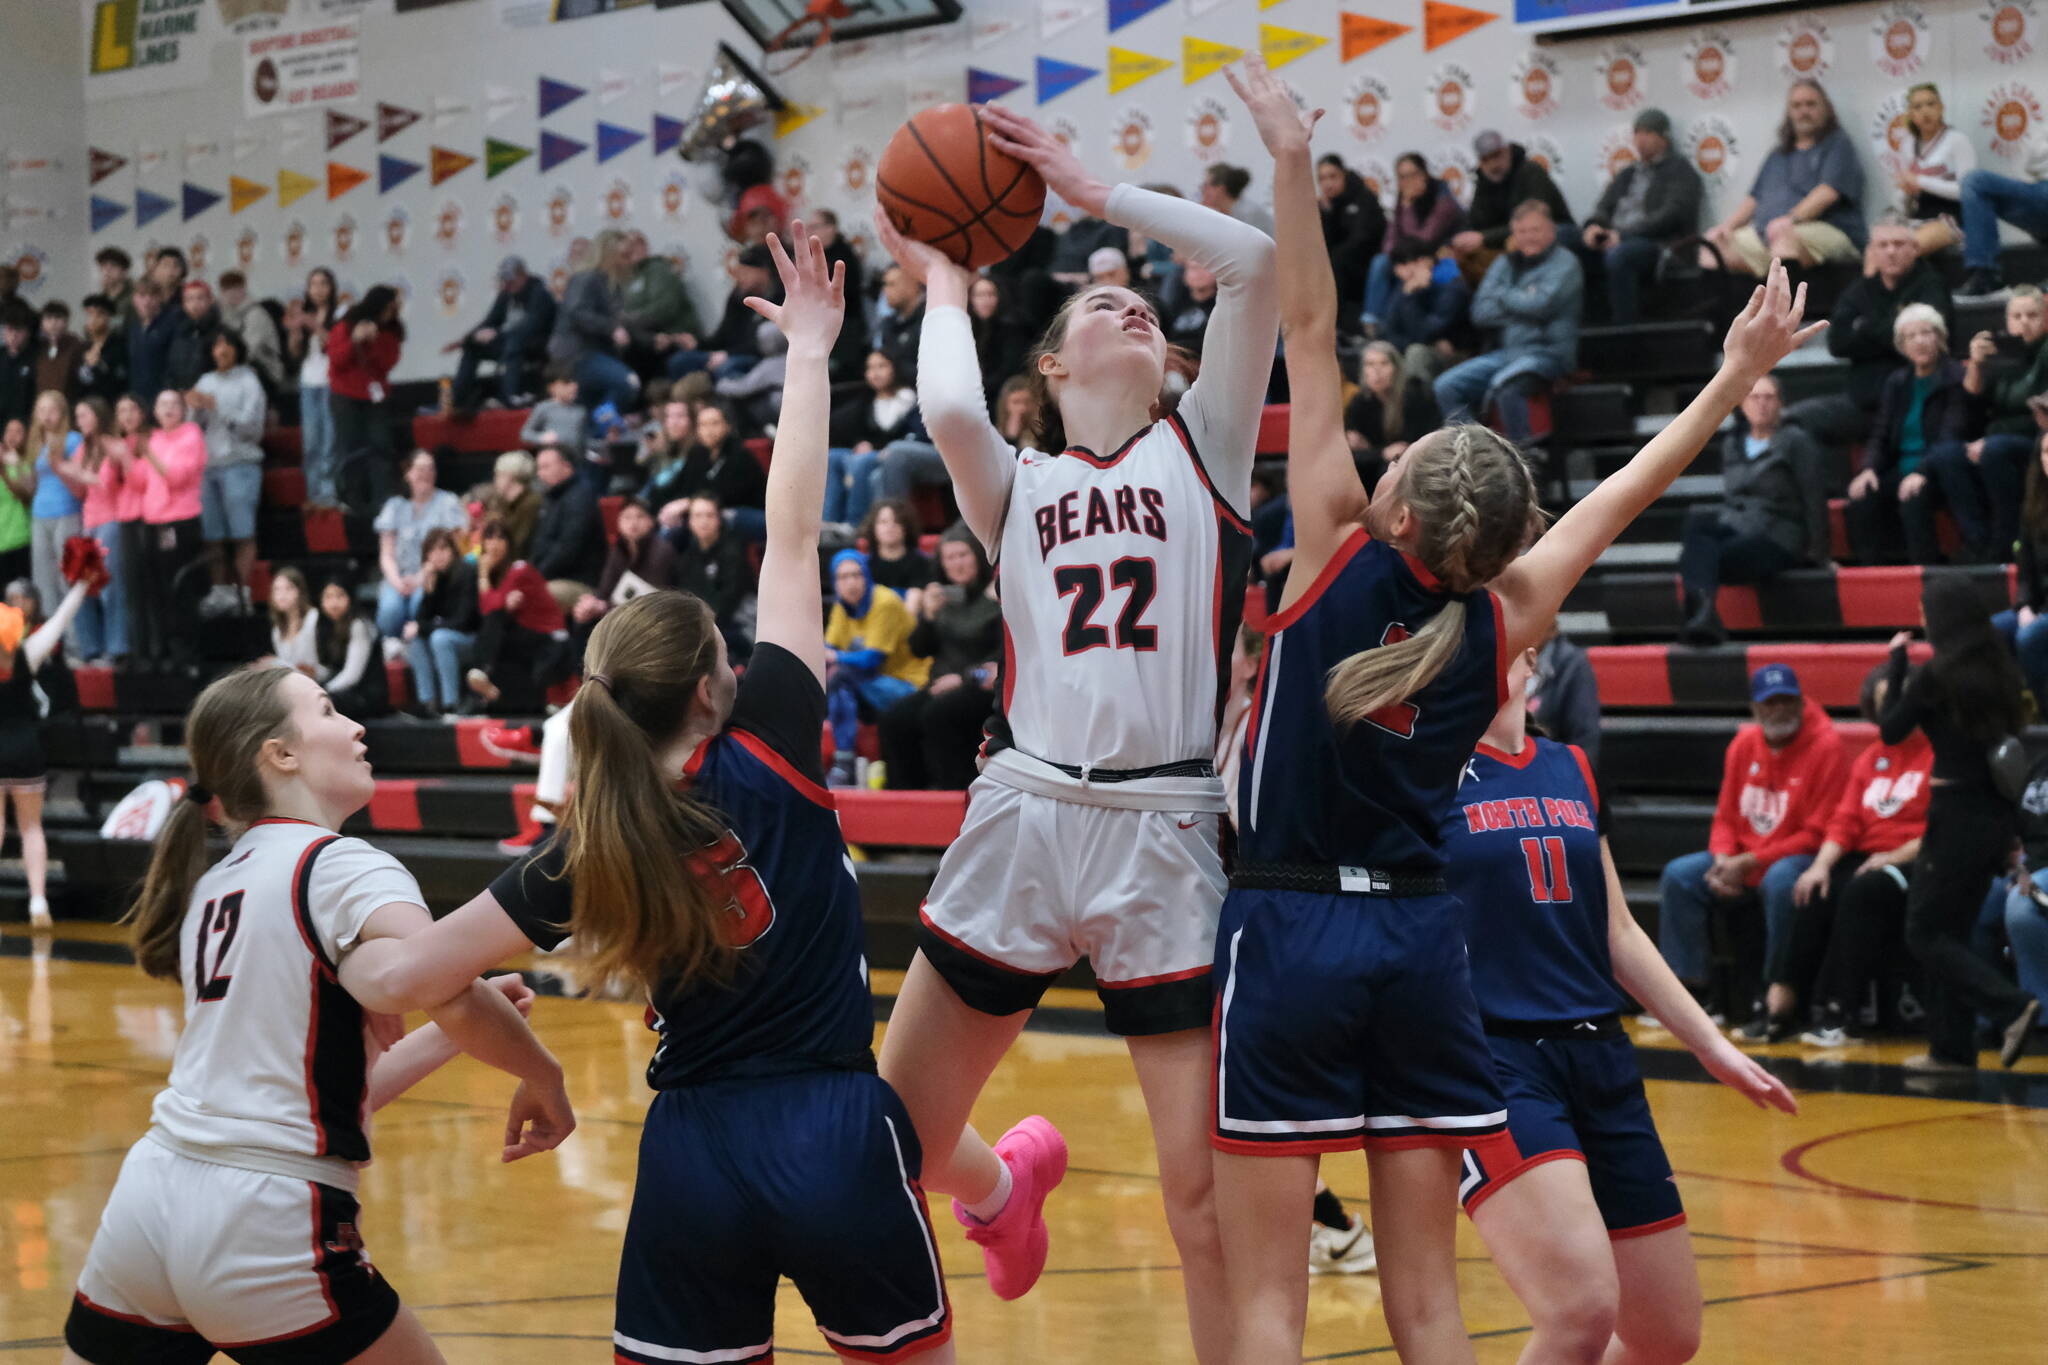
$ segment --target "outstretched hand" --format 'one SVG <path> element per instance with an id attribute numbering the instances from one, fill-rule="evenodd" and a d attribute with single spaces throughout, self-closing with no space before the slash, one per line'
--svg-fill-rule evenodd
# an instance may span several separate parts
<path id="1" fill-rule="evenodd" d="M 1246 106 L 1269 154 L 1298 153 L 1308 148 L 1311 131 L 1326 111 L 1318 108 L 1306 113 L 1301 111 L 1288 84 L 1273 74 L 1261 55 L 1253 53 L 1224 68 L 1223 73 L 1232 89 Z"/>
<path id="2" fill-rule="evenodd" d="M 990 146 L 1035 168 L 1053 193 L 1087 216 L 1102 217 L 1106 211 L 1110 187 L 1086 170 L 1069 146 L 1027 116 L 997 104 L 981 105 L 983 119 L 988 126 Z"/>
<path id="3" fill-rule="evenodd" d="M 1718 1080 L 1741 1093 L 1759 1108 L 1774 1108 L 1788 1114 L 1797 1114 L 1799 1105 L 1787 1086 L 1757 1062 L 1723 1039 L 1718 1045 L 1700 1059 L 1707 1070 Z"/>
<path id="4" fill-rule="evenodd" d="M 1808 289 L 1803 282 L 1794 291 L 1782 260 L 1774 259 L 1766 281 L 1755 289 L 1747 306 L 1731 323 L 1724 342 L 1725 366 L 1755 380 L 1770 372 L 1784 357 L 1827 328 L 1825 319 L 1801 328 Z"/>
<path id="5" fill-rule="evenodd" d="M 757 296 L 746 297 L 746 306 L 776 325 L 788 339 L 793 350 L 807 346 L 828 352 L 839 333 L 844 313 L 844 263 L 828 264 L 822 243 L 798 222 L 792 225 L 791 240 L 795 259 L 774 233 L 766 240 L 783 287 L 784 298 L 779 304 Z"/>

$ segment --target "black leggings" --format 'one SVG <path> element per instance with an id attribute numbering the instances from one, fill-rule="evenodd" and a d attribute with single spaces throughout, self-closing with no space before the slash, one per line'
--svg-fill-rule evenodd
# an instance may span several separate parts
<path id="1" fill-rule="evenodd" d="M 472 654 L 477 668 L 481 669 L 502 694 L 493 709 L 496 713 L 537 714 L 545 708 L 547 690 L 568 677 L 574 666 L 573 649 L 565 634 L 560 638 L 520 626 L 507 611 L 500 610 L 483 617 Z"/>
<path id="2" fill-rule="evenodd" d="M 196 658 L 197 602 L 203 591 L 201 573 L 179 574 L 201 554 L 201 523 L 197 517 L 180 522 L 145 524 L 142 531 L 143 569 L 138 581 L 140 592 L 131 609 L 132 634 L 131 652 L 139 660 L 156 663 L 186 663 Z"/>
<path id="3" fill-rule="evenodd" d="M 993 693 L 964 678 L 960 685 L 937 695 L 925 688 L 904 698 L 881 715 L 878 725 L 882 755 L 886 764 L 888 788 L 896 790 L 965 790 L 976 777 L 975 758 L 984 724 L 994 709 Z"/>
<path id="4" fill-rule="evenodd" d="M 330 392 L 329 404 L 333 427 L 333 466 L 337 489 L 350 508 L 362 515 L 375 515 L 395 489 L 395 456 L 389 415 L 384 405 Z"/>
<path id="5" fill-rule="evenodd" d="M 1717 508 L 1696 508 L 1689 511 L 1683 524 L 1679 571 L 1687 596 L 1712 600 L 1723 583 L 1744 586 L 1760 584 L 1799 563 L 1799 557 L 1765 536 L 1741 533 L 1720 518 Z"/>
<path id="6" fill-rule="evenodd" d="M 1769 977 L 1773 983 L 1791 986 L 1803 1004 L 1810 1001 L 1853 1017 L 1873 982 L 1890 978 L 1905 960 L 1902 933 L 1911 867 L 1866 867 L 1864 855 L 1852 854 L 1836 864 L 1828 896 L 1799 909 Z"/>
<path id="7" fill-rule="evenodd" d="M 1993 792 L 1976 787 L 1936 785 L 1931 798 L 1927 828 L 1907 901 L 1905 928 L 1907 946 L 1927 970 L 1930 1053 L 1941 1060 L 1975 1065 L 1975 1015 L 1982 1013 L 2001 1029 L 2015 1019 L 2031 998 L 1971 948 L 1971 935 L 1993 878 L 2006 866 L 2016 834 L 2017 818 L 2013 805 Z"/>

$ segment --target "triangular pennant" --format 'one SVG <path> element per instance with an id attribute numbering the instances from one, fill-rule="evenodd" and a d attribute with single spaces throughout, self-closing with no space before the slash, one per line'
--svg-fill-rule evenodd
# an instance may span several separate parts
<path id="1" fill-rule="evenodd" d="M 236 162 L 244 161 L 258 152 L 263 147 L 263 136 L 259 127 L 239 126 L 233 131 L 232 142 L 232 154 Z"/>
<path id="2" fill-rule="evenodd" d="M 520 96 L 512 90 L 494 85 L 487 85 L 485 102 L 486 122 L 494 124 L 504 117 L 516 111 L 522 102 Z"/>
<path id="3" fill-rule="evenodd" d="M 127 205 L 94 194 L 90 199 L 90 215 L 91 231 L 96 233 L 122 218 L 128 212 Z"/>
<path id="4" fill-rule="evenodd" d="M 289 169 L 279 169 L 277 176 L 278 205 L 286 208 L 320 187 L 320 181 Z"/>
<path id="5" fill-rule="evenodd" d="M 544 129 L 541 133 L 540 146 L 540 167 L 543 172 L 550 171 L 574 157 L 587 148 L 588 144 Z"/>
<path id="6" fill-rule="evenodd" d="M 380 153 L 378 167 L 379 194 L 387 193 L 421 171 L 424 167 L 420 164 Z"/>
<path id="7" fill-rule="evenodd" d="M 1171 67 L 1174 63 L 1170 60 L 1123 48 L 1111 46 L 1108 52 L 1109 88 L 1111 94 L 1119 93 Z"/>
<path id="8" fill-rule="evenodd" d="M 541 75 L 538 79 L 538 95 L 539 117 L 546 118 L 579 99 L 588 92 L 583 88 Z"/>
<path id="9" fill-rule="evenodd" d="M 370 174 L 363 170 L 340 163 L 329 161 L 326 168 L 326 178 L 327 198 L 332 201 L 344 195 L 367 180 Z"/>
<path id="10" fill-rule="evenodd" d="M 269 193 L 269 187 L 261 182 L 251 181 L 238 176 L 231 176 L 229 184 L 229 195 L 232 214 L 238 214 Z"/>
<path id="11" fill-rule="evenodd" d="M 143 227 L 175 208 L 176 204 L 168 198 L 138 187 L 135 196 L 135 221 L 137 227 Z"/>
<path id="12" fill-rule="evenodd" d="M 966 73 L 966 101 L 971 104 L 987 103 L 1021 88 L 1025 81 L 969 66 Z"/>
<path id="13" fill-rule="evenodd" d="M 96 185 L 129 164 L 127 158 L 95 147 L 89 149 L 90 170 L 89 175 L 89 184 Z"/>
<path id="14" fill-rule="evenodd" d="M 1108 29 L 1112 32 L 1153 12 L 1167 4 L 1170 0 L 1109 0 L 1108 11 Z"/>
<path id="15" fill-rule="evenodd" d="M 369 126 L 366 120 L 335 110 L 326 110 L 326 149 L 332 151 L 363 131 Z"/>
<path id="16" fill-rule="evenodd" d="M 475 163 L 478 158 L 435 145 L 431 150 L 431 184 L 438 186 Z"/>
<path id="17" fill-rule="evenodd" d="M 1041 105 L 1100 74 L 1099 69 L 1039 56 L 1036 60 L 1035 82 L 1037 103 Z"/>
<path id="18" fill-rule="evenodd" d="M 779 139 L 788 135 L 824 114 L 826 110 L 821 106 L 792 103 L 777 111 L 775 117 L 775 137 Z"/>
<path id="19" fill-rule="evenodd" d="M 1500 15 L 1438 0 L 1424 0 L 1424 45 L 1427 52 L 1454 41 L 1498 19 Z"/>
<path id="20" fill-rule="evenodd" d="M 1039 0 L 1039 32 L 1041 39 L 1049 39 L 1071 28 L 1097 11 L 1096 6 L 1083 0 Z"/>
<path id="21" fill-rule="evenodd" d="M 1185 34 L 1182 40 L 1183 55 L 1182 60 L 1184 85 L 1192 85 L 1232 62 L 1242 55 L 1243 50 L 1234 46 L 1214 42 Z"/>
<path id="22" fill-rule="evenodd" d="M 633 77 L 627 73 L 605 67 L 600 72 L 598 88 L 600 103 L 608 105 L 623 97 L 631 91 L 634 81 Z"/>
<path id="23" fill-rule="evenodd" d="M 606 162 L 644 140 L 646 135 L 639 130 L 599 121 L 596 132 L 597 158 L 600 163 Z"/>
<path id="24" fill-rule="evenodd" d="M 490 137 L 485 142 L 486 179 L 494 178 L 532 155 L 532 149 Z"/>
<path id="25" fill-rule="evenodd" d="M 309 130 L 305 120 L 297 118 L 281 118 L 276 121 L 279 149 L 281 153 L 289 154 L 305 144 L 309 136 Z"/>
<path id="26" fill-rule="evenodd" d="M 1277 69 L 1327 44 L 1329 40 L 1321 35 L 1264 24 L 1260 24 L 1260 45 L 1262 54 L 1268 66 Z"/>
<path id="27" fill-rule="evenodd" d="M 468 115 L 471 111 L 471 104 L 467 99 L 457 96 L 435 95 L 433 103 L 433 123 L 436 128 L 442 128 L 455 121 Z"/>
<path id="28" fill-rule="evenodd" d="M 1285 1 L 1283 0 L 1259 0 L 1258 8 L 1262 11 L 1273 7 Z"/>
<path id="29" fill-rule="evenodd" d="M 381 102 L 377 105 L 378 143 L 387 141 L 419 121 L 423 116 L 420 112 Z"/>
<path id="30" fill-rule="evenodd" d="M 205 212 L 220 201 L 223 197 L 221 193 L 209 190 L 188 181 L 182 184 L 182 219 L 189 221 Z"/>
<path id="31" fill-rule="evenodd" d="M 1400 24 L 1370 16 L 1348 12 L 1341 12 L 1341 61 L 1347 63 L 1378 48 L 1412 30 L 1412 26 Z"/>
<path id="32" fill-rule="evenodd" d="M 1009 18 L 997 17 L 976 21 L 970 32 L 970 48 L 975 51 L 981 51 L 996 45 L 1022 27 L 1021 21 Z"/>
<path id="33" fill-rule="evenodd" d="M 687 126 L 683 121 L 656 113 L 653 117 L 652 145 L 655 156 L 663 155 L 675 149 L 679 144 Z"/>

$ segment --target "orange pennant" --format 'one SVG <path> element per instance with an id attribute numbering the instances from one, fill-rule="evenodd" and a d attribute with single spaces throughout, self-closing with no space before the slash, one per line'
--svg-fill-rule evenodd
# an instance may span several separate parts
<path id="1" fill-rule="evenodd" d="M 1424 44 L 1427 52 L 1454 41 L 1499 18 L 1497 13 L 1478 10 L 1437 0 L 1424 0 Z"/>
<path id="2" fill-rule="evenodd" d="M 1341 62 L 1347 62 L 1366 54 L 1413 30 L 1411 26 L 1350 12 L 1341 12 Z"/>
<path id="3" fill-rule="evenodd" d="M 431 148 L 431 181 L 436 187 L 474 164 L 478 158 L 436 145 Z"/>
<path id="4" fill-rule="evenodd" d="M 343 164 L 330 161 L 327 165 L 327 196 L 330 201 L 337 199 L 368 179 L 368 172 Z"/>

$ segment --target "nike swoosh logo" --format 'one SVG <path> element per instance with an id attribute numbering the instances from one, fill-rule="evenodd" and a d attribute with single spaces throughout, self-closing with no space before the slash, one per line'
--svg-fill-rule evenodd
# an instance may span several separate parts
<path id="1" fill-rule="evenodd" d="M 1362 1222 L 1349 1241 L 1333 1251 L 1332 1260 L 1342 1260 L 1350 1254 L 1369 1230 Z"/>
<path id="2" fill-rule="evenodd" d="M 1177 822 L 1178 827 L 1182 829 L 1192 829 L 1203 822 L 1200 816 L 1192 820 L 1183 820 Z"/>

